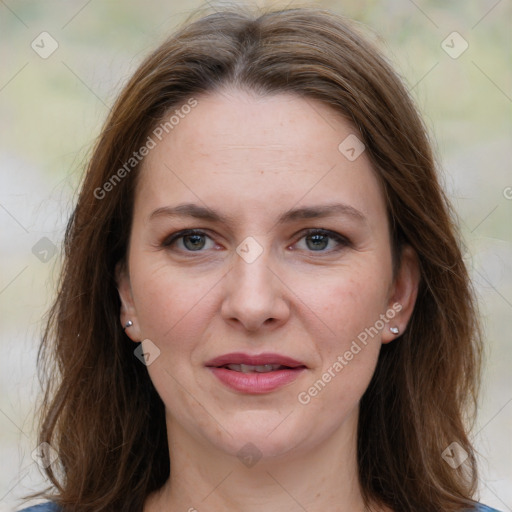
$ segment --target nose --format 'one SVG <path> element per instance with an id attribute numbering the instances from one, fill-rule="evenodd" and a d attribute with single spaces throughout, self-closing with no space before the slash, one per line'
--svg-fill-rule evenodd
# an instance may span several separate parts
<path id="1" fill-rule="evenodd" d="M 241 326 L 248 331 L 272 330 L 286 323 L 290 314 L 290 307 L 287 298 L 287 287 L 279 277 L 279 273 L 269 266 L 268 250 L 265 249 L 256 260 L 249 263 L 237 254 L 234 255 L 234 262 L 224 281 L 224 297 L 221 309 L 221 314 L 224 319 L 231 324 Z"/>

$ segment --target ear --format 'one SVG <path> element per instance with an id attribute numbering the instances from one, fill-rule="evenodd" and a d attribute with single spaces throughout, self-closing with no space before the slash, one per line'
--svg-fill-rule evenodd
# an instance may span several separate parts
<path id="1" fill-rule="evenodd" d="M 388 304 L 388 312 L 393 311 L 397 314 L 389 320 L 389 324 L 382 334 L 382 343 L 389 343 L 405 332 L 408 323 L 414 309 L 418 291 L 420 279 L 419 261 L 416 253 L 412 247 L 407 245 L 402 250 L 400 265 L 390 291 L 390 296 Z M 398 327 L 400 334 L 394 334 L 390 331 L 389 327 Z"/>
<path id="2" fill-rule="evenodd" d="M 120 315 L 121 326 L 124 327 L 129 320 L 134 324 L 124 330 L 126 334 L 133 342 L 138 342 L 142 339 L 138 320 L 133 298 L 128 270 L 124 262 L 118 262 L 115 268 L 116 282 L 121 302 Z"/>

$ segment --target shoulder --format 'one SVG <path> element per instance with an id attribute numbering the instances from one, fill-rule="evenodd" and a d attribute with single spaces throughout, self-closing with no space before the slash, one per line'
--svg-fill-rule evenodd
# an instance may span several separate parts
<path id="1" fill-rule="evenodd" d="M 473 509 L 467 512 L 499 512 L 497 509 L 491 508 L 485 505 L 481 504 L 477 504 L 474 509 Z"/>
<path id="2" fill-rule="evenodd" d="M 61 510 L 59 506 L 52 502 L 46 502 L 41 504 L 40 504 L 28 507 L 28 508 L 21 509 L 19 512 L 60 512 L 60 509 Z"/>
<path id="3" fill-rule="evenodd" d="M 62 509 L 52 502 L 47 502 L 41 504 L 22 509 L 18 512 L 58 512 Z M 468 512 L 499 512 L 497 509 L 491 508 L 485 505 L 481 504 L 477 504 L 472 510 L 468 510 Z"/>

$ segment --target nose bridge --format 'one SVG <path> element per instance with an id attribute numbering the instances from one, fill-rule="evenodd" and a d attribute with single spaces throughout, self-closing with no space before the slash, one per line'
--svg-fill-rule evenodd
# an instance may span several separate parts
<path id="1" fill-rule="evenodd" d="M 269 245 L 261 237 L 259 242 L 252 237 L 248 237 L 238 245 L 234 259 L 233 266 L 234 282 L 235 288 L 252 293 L 259 293 L 264 294 L 269 292 L 272 285 L 272 274 L 267 266 L 270 262 L 271 253 Z"/>
<path id="2" fill-rule="evenodd" d="M 250 330 L 255 330 L 269 319 L 284 319 L 287 314 L 287 308 L 283 300 L 281 287 L 278 280 L 270 269 L 272 256 L 270 248 L 262 238 L 258 241 L 249 237 L 237 247 L 229 277 L 226 283 L 224 302 L 222 308 L 222 314 L 226 319 L 237 320 Z"/>

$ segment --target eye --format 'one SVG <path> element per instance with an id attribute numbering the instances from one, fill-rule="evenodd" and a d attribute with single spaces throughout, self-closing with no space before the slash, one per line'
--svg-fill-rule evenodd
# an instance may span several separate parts
<path id="1" fill-rule="evenodd" d="M 198 252 L 205 248 L 208 249 L 213 247 L 206 247 L 208 239 L 213 243 L 213 240 L 205 233 L 199 230 L 184 230 L 173 234 L 165 240 L 162 244 L 165 247 L 169 247 L 177 245 L 180 250 L 184 250 L 186 252 Z"/>
<path id="2" fill-rule="evenodd" d="M 308 229 L 295 245 L 300 244 L 298 243 L 305 239 L 305 247 L 299 247 L 299 249 L 314 252 L 320 252 L 327 253 L 336 251 L 351 245 L 350 241 L 345 237 L 338 233 L 323 229 Z M 201 230 L 193 229 L 188 229 L 177 232 L 169 236 L 162 242 L 162 246 L 168 248 L 175 248 L 184 252 L 202 252 L 203 250 L 212 249 L 215 245 L 211 237 Z"/>
<path id="3" fill-rule="evenodd" d="M 332 231 L 321 229 L 310 229 L 305 232 L 305 235 L 298 241 L 305 240 L 306 249 L 315 252 L 331 252 L 350 245 L 350 241 L 346 238 L 338 233 Z M 324 250 L 330 246 L 331 245 L 330 250 Z M 330 242 L 334 242 L 334 244 L 330 244 Z"/>

